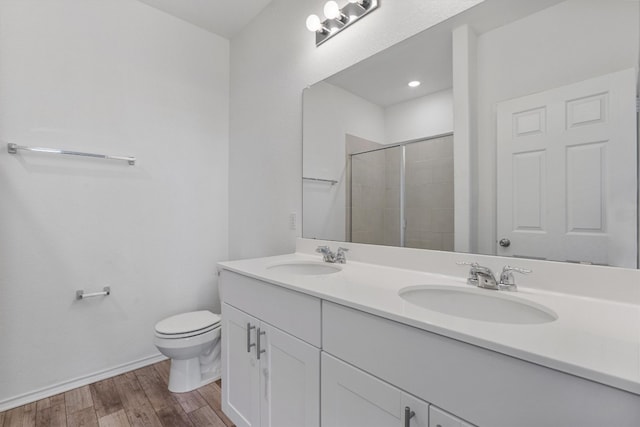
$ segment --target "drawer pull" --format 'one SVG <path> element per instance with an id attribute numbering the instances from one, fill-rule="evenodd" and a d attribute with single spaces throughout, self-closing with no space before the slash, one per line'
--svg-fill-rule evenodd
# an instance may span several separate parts
<path id="1" fill-rule="evenodd" d="M 410 407 L 406 406 L 404 410 L 404 426 L 406 427 L 410 427 L 410 420 L 415 416 L 415 412 L 410 410 Z"/>
<path id="2" fill-rule="evenodd" d="M 251 324 L 249 323 L 247 323 L 247 329 L 246 327 L 247 337 L 247 352 L 250 352 L 251 348 L 255 346 L 256 345 L 255 343 L 251 343 L 251 330 L 256 328 L 255 326 L 251 326 Z"/>

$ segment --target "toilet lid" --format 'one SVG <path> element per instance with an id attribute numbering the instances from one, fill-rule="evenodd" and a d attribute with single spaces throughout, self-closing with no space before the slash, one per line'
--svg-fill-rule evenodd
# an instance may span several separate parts
<path id="1" fill-rule="evenodd" d="M 197 331 L 208 328 L 220 322 L 220 316 L 205 310 L 201 311 L 195 311 L 172 316 L 157 323 L 155 328 L 157 333 L 170 335 L 173 334 L 183 334 Z"/>

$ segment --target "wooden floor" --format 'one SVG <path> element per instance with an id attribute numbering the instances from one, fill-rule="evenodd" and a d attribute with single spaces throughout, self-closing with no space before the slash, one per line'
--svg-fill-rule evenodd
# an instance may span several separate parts
<path id="1" fill-rule="evenodd" d="M 154 426 L 174 427 L 193 426 L 233 427 L 232 423 L 221 411 L 221 389 L 220 382 L 210 384 L 188 393 L 173 394 L 167 390 L 170 360 L 155 364 L 26 405 L 0 413 L 0 427 L 53 426 L 67 426 L 71 427 L 88 426 L 115 427 Z"/>

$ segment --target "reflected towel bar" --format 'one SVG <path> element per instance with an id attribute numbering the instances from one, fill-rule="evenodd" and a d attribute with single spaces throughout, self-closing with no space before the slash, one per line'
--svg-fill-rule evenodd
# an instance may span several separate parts
<path id="1" fill-rule="evenodd" d="M 100 154 L 88 153 L 68 150 L 37 147 L 30 147 L 18 145 L 14 143 L 7 143 L 7 150 L 9 154 L 17 154 L 18 150 L 56 154 L 72 155 L 105 159 L 112 160 L 120 160 L 127 161 L 131 165 L 135 165 L 136 159 L 135 157 L 119 156 L 115 156 Z"/>
<path id="2" fill-rule="evenodd" d="M 86 293 L 85 294 L 83 290 L 77 290 L 76 293 L 76 299 L 78 300 L 82 300 L 88 298 L 102 296 L 106 296 L 110 295 L 110 288 L 111 287 L 107 286 L 102 289 L 104 290 L 100 292 Z"/>
<path id="3" fill-rule="evenodd" d="M 338 181 L 334 180 L 325 179 L 317 178 L 303 177 L 303 180 L 307 180 L 311 181 L 322 182 L 330 183 L 332 186 L 338 183 Z"/>

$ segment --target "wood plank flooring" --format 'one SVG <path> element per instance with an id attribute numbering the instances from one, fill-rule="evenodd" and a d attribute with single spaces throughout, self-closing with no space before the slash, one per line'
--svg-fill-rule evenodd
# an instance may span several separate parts
<path id="1" fill-rule="evenodd" d="M 0 427 L 161 427 L 236 427 L 221 411 L 221 385 L 219 381 L 205 386 L 188 393 L 172 393 L 168 391 L 168 382 L 170 361 L 166 360 L 140 369 L 107 379 L 29 404 L 0 413 Z"/>

